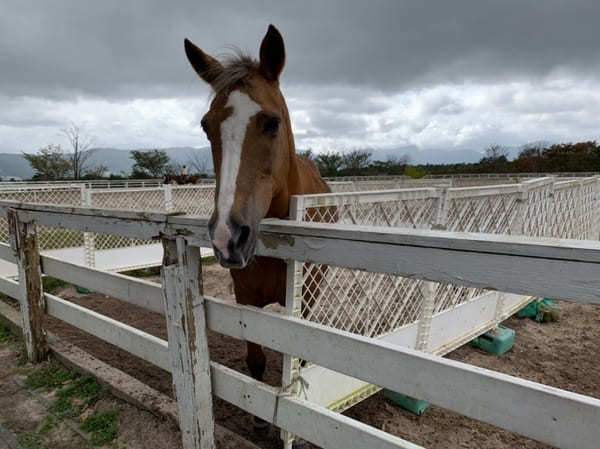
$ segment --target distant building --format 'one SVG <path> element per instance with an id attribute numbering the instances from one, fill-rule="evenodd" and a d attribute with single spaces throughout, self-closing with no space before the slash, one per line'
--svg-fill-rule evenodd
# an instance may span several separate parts
<path id="1" fill-rule="evenodd" d="M 23 179 L 19 177 L 15 176 L 0 176 L 0 181 L 5 182 L 18 182 L 23 181 Z"/>

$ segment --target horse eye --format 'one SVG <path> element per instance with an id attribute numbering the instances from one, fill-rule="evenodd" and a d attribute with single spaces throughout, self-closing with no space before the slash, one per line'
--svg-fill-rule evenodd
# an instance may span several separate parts
<path id="1" fill-rule="evenodd" d="M 273 137 L 277 135 L 279 129 L 280 119 L 279 117 L 267 117 L 264 121 L 263 127 L 263 131 L 265 134 L 273 136 Z"/>

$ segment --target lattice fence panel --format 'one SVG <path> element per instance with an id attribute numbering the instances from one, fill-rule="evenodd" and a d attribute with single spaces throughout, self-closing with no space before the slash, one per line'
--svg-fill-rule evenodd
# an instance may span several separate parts
<path id="1" fill-rule="evenodd" d="M 513 193 L 509 194 L 493 194 L 484 196 L 474 195 L 469 197 L 449 198 L 447 230 L 461 232 L 478 232 L 502 234 L 506 234 L 510 233 L 512 225 L 515 220 L 518 209 L 518 194 Z"/>
<path id="2" fill-rule="evenodd" d="M 537 237 L 552 236 L 550 229 L 551 216 L 553 211 L 553 182 L 550 180 L 528 189 L 527 196 L 527 206 L 525 210 L 523 234 L 528 236 Z"/>
<path id="3" fill-rule="evenodd" d="M 166 206 L 164 188 L 160 187 L 156 188 L 91 190 L 91 207 L 103 209 L 115 209 L 135 211 L 165 212 Z M 120 236 L 105 234 L 93 234 L 94 246 L 96 250 L 101 250 L 130 247 L 142 245 L 147 245 L 158 241 L 152 240 L 136 239 Z"/>
<path id="4" fill-rule="evenodd" d="M 562 182 L 555 184 L 552 208 L 549 218 L 549 234 L 554 237 L 577 239 L 588 239 L 597 240 L 598 225 L 596 221 L 598 214 L 598 182 L 594 179 Z"/>
<path id="5" fill-rule="evenodd" d="M 214 203 L 215 187 L 210 185 L 206 186 L 173 186 L 172 191 L 173 210 L 180 211 L 185 211 L 188 215 L 206 216 L 210 216 L 214 208 Z"/>
<path id="6" fill-rule="evenodd" d="M 306 263 L 303 269 L 303 290 L 301 310 L 303 318 L 316 322 L 369 337 L 381 336 L 418 320 L 423 301 L 422 288 L 423 281 L 390 275 L 330 266 L 326 267 L 318 264 Z M 311 207 L 310 197 L 305 197 L 304 221 L 319 222 L 335 222 L 347 224 L 420 228 L 428 228 L 435 218 L 438 207 L 439 196 L 433 191 L 428 194 L 408 191 L 403 198 L 385 201 L 375 199 L 358 201 L 358 194 L 352 201 L 353 195 L 333 198 L 331 203 Z"/>
<path id="7" fill-rule="evenodd" d="M 72 206 L 79 206 L 81 203 L 81 187 L 77 186 L 44 186 L 39 188 L 33 187 L 27 187 L 12 189 L 4 188 L 0 190 L 0 200 L 4 200 L 17 201 L 26 203 L 49 204 Z M 76 231 L 71 231 L 62 229 L 45 227 L 39 227 L 38 234 L 40 249 L 45 250 L 66 248 L 82 246 L 83 242 L 83 233 Z M 0 242 L 8 242 L 9 237 L 8 224 L 4 218 L 0 218 Z"/>

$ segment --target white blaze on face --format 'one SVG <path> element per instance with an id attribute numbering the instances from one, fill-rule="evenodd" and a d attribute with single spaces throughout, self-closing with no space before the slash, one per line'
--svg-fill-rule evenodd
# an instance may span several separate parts
<path id="1" fill-rule="evenodd" d="M 221 123 L 221 134 L 222 156 L 219 181 L 219 196 L 217 202 L 218 216 L 213 238 L 213 244 L 221 253 L 225 259 L 229 258 L 228 243 L 231 237 L 231 232 L 227 223 L 234 201 L 237 177 L 241 160 L 242 146 L 246 135 L 247 127 L 252 117 L 261 110 L 260 106 L 245 93 L 238 91 L 232 91 L 225 106 L 233 109 L 232 114 Z"/>

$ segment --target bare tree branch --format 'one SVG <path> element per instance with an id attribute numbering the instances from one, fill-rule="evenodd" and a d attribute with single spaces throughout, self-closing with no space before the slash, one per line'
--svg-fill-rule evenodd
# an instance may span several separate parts
<path id="1" fill-rule="evenodd" d="M 89 149 L 95 141 L 94 137 L 86 133 L 77 125 L 72 123 L 66 128 L 62 130 L 63 135 L 66 137 L 72 149 L 72 153 L 70 158 L 74 180 L 80 179 L 90 168 L 89 166 L 90 159 L 94 152 L 94 150 Z"/>
<path id="2" fill-rule="evenodd" d="M 202 174 L 207 174 L 211 171 L 212 165 L 212 157 L 209 151 L 202 151 L 197 150 L 191 151 L 188 155 L 188 164 L 192 169 L 195 173 Z"/>

